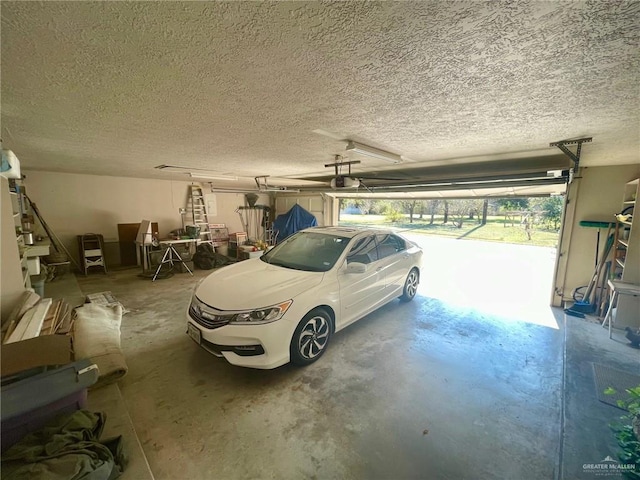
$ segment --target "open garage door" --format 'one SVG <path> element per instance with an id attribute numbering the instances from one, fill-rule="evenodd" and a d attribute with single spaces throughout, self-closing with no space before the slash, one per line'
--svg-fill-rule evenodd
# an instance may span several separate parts
<path id="1" fill-rule="evenodd" d="M 300 180 L 316 183 L 314 186 L 301 186 L 300 191 L 323 192 L 337 198 L 466 198 L 518 196 L 525 197 L 563 194 L 569 180 L 571 163 L 565 155 L 549 155 L 541 157 L 459 164 L 433 165 L 427 166 L 408 163 L 392 167 L 378 167 L 374 170 L 360 168 L 359 162 L 345 162 L 349 171 L 335 167 L 335 174 L 313 175 L 306 176 Z M 343 180 L 336 183 L 336 178 Z M 328 166 L 343 165 L 339 163 Z"/>
<path id="2" fill-rule="evenodd" d="M 498 198 L 452 199 L 448 197 L 428 198 L 408 197 L 399 193 L 397 198 L 369 199 L 352 202 L 343 199 L 342 206 L 350 206 L 342 210 L 338 225 L 347 228 L 354 226 L 392 229 L 400 231 L 423 248 L 423 279 L 421 290 L 424 295 L 458 307 L 470 308 L 508 318 L 517 318 L 526 322 L 554 326 L 554 318 L 549 308 L 554 290 L 557 264 L 564 197 L 518 199 L 522 204 L 519 212 L 506 204 L 519 204 L 511 198 Z M 550 205 L 556 207 L 557 219 L 548 221 L 545 209 Z"/>
<path id="3" fill-rule="evenodd" d="M 316 185 L 301 185 L 298 193 L 276 194 L 276 214 L 284 213 L 296 202 L 316 215 L 319 225 L 337 225 L 339 220 L 339 198 L 368 199 L 462 199 L 544 197 L 565 194 L 573 166 L 568 156 L 561 154 L 534 157 L 523 157 L 513 156 L 509 159 L 463 163 L 448 161 L 427 165 L 404 162 L 400 165 L 362 165 L 358 162 L 346 162 L 348 171 L 335 164 L 325 165 L 336 170 L 297 178 Z M 554 247 L 548 247 L 554 250 L 550 255 L 551 266 L 547 275 L 549 285 L 544 294 L 544 305 L 548 307 L 557 260 Z M 336 182 L 336 176 L 341 174 L 358 182 Z M 509 262 L 496 263 L 509 270 Z M 518 284 L 515 280 L 507 285 Z"/>
<path id="4" fill-rule="evenodd" d="M 563 195 L 566 190 L 566 182 L 550 182 L 543 185 L 508 185 L 496 187 L 492 186 L 467 188 L 458 185 L 450 188 L 433 186 L 425 189 L 403 190 L 399 186 L 397 191 L 368 191 L 361 189 L 357 191 L 350 191 L 343 190 L 326 193 L 335 198 L 359 198 L 382 199 L 454 199 L 481 198 L 528 197 L 534 197 L 558 195 Z"/>

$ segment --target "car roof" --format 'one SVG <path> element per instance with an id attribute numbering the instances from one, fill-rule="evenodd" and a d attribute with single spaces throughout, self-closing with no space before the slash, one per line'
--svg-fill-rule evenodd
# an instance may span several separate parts
<path id="1" fill-rule="evenodd" d="M 391 230 L 382 228 L 360 227 L 350 227 L 328 226 L 324 226 L 320 227 L 311 227 L 305 230 L 308 231 L 312 231 L 315 233 L 319 233 L 340 236 L 350 238 L 352 238 L 362 233 L 381 234 L 381 233 L 394 234 L 396 233 Z"/>

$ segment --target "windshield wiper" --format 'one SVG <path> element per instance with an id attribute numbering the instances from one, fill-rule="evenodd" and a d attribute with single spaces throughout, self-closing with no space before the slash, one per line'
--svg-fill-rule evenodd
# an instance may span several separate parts
<path id="1" fill-rule="evenodd" d="M 304 266 L 299 266 L 295 264 L 291 264 L 280 262 L 275 261 L 273 262 L 266 262 L 271 265 L 278 266 L 289 269 L 297 270 L 302 271 L 324 271 L 321 269 L 317 269 L 312 267 Z"/>
<path id="2" fill-rule="evenodd" d="M 278 266 L 286 268 L 290 268 L 289 266 L 281 262 L 273 262 L 269 264 L 273 265 Z"/>
<path id="3" fill-rule="evenodd" d="M 271 265 L 278 266 L 285 268 L 295 268 L 287 264 L 280 261 L 267 261 L 265 262 Z"/>

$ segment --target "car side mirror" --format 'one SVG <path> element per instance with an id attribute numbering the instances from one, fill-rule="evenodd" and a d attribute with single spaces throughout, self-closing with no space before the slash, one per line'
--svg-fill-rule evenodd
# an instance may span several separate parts
<path id="1" fill-rule="evenodd" d="M 352 263 L 348 263 L 346 269 L 345 268 L 345 273 L 350 274 L 360 274 L 365 273 L 367 269 L 367 265 L 362 263 L 356 262 L 350 262 Z"/>

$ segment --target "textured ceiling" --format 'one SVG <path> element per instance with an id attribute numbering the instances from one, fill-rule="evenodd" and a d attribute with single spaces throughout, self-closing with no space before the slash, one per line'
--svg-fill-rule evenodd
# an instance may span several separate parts
<path id="1" fill-rule="evenodd" d="M 155 170 L 158 164 L 180 165 L 241 176 L 306 177 L 326 173 L 334 154 L 344 153 L 347 138 L 401 154 L 420 167 L 478 162 L 560 154 L 549 142 L 592 135 L 594 141 L 582 147 L 582 164 L 588 166 L 638 163 L 640 148 L 640 51 L 639 47 L 640 3 L 623 1 L 359 2 L 18 2 L 1 1 L 2 141 L 20 157 L 23 168 L 55 171 L 155 178 L 185 178 L 184 174 Z M 350 154 L 349 159 L 363 161 L 354 172 L 394 168 L 383 162 Z"/>

